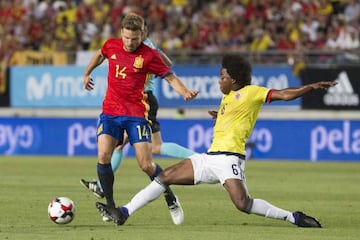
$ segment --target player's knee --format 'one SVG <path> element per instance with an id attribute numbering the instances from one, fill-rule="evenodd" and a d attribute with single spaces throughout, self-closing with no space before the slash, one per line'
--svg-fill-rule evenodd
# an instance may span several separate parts
<path id="1" fill-rule="evenodd" d="M 111 162 L 111 155 L 104 152 L 99 152 L 98 155 L 98 159 L 99 163 L 106 164 Z"/>
<path id="2" fill-rule="evenodd" d="M 170 185 L 171 181 L 170 182 L 171 178 L 171 177 L 168 170 L 166 170 L 162 171 L 159 175 L 160 176 L 158 176 L 162 183 L 166 185 Z"/>

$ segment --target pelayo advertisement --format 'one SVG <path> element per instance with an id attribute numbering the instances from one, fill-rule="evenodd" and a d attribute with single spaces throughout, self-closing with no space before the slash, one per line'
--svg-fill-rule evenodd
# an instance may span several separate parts
<path id="1" fill-rule="evenodd" d="M 281 120 L 259 119 L 252 133 L 247 150 L 247 158 L 255 160 L 267 159 L 280 160 L 332 161 L 360 161 L 360 120 Z M 9 155 L 47 155 L 70 156 L 88 156 L 93 158 L 97 157 L 96 126 L 97 120 L 90 118 L 0 118 L 0 154 Z M 198 152 L 206 152 L 211 143 L 213 134 L 212 129 L 214 122 L 210 119 L 177 120 L 173 119 L 160 119 L 162 130 L 163 141 L 174 142 Z M 128 145 L 124 151 L 125 156 L 134 157 L 134 149 Z"/>

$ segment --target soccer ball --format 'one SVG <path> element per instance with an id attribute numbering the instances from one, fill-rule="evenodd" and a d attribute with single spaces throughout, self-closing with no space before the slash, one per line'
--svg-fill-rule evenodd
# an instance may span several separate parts
<path id="1" fill-rule="evenodd" d="M 75 207 L 74 202 L 70 199 L 66 197 L 57 197 L 50 202 L 48 208 L 48 213 L 49 217 L 54 223 L 59 224 L 67 224 L 71 222 L 74 219 L 76 210 Z"/>

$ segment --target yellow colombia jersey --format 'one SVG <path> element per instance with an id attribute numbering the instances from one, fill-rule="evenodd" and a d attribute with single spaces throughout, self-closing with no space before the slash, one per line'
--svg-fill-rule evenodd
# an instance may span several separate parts
<path id="1" fill-rule="evenodd" d="M 214 129 L 213 141 L 208 151 L 209 152 L 225 152 L 238 153 L 246 156 L 245 144 L 251 133 L 256 122 L 258 114 L 263 104 L 268 101 L 270 89 L 264 87 L 253 85 L 249 85 L 236 91 L 231 91 L 228 95 L 224 95 L 219 107 L 216 121 Z"/>

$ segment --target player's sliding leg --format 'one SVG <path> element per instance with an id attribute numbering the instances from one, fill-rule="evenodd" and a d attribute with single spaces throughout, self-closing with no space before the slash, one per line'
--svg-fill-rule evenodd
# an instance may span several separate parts
<path id="1" fill-rule="evenodd" d="M 139 192 L 133 197 L 129 203 L 122 207 L 117 208 L 117 214 L 120 216 L 116 218 L 113 217 L 114 213 L 112 214 L 105 204 L 97 202 L 96 207 L 101 214 L 108 219 L 114 221 L 118 225 L 124 224 L 128 217 L 133 213 L 142 207 L 159 197 L 163 193 L 171 195 L 173 192 L 169 193 L 170 189 L 167 185 L 162 184 L 156 177 L 148 186 Z M 174 224 L 178 225 L 182 223 L 184 219 L 184 215 L 181 206 L 173 206 L 175 209 L 170 209 L 172 216 Z M 180 202 L 176 201 L 173 205 L 179 204 Z M 177 200 L 175 196 L 173 197 Z"/>
<path id="2" fill-rule="evenodd" d="M 266 217 L 271 218 L 285 220 L 300 227 L 310 227 L 321 228 L 321 225 L 319 221 L 314 218 L 303 213 L 299 211 L 295 212 L 290 212 L 274 206 L 268 202 L 264 200 L 260 199 L 251 199 L 249 205 L 252 205 L 250 210 L 249 208 L 248 213 L 251 214 L 255 214 Z"/>
<path id="3" fill-rule="evenodd" d="M 165 185 L 163 186 L 164 190 L 162 190 L 160 194 L 164 192 L 165 199 L 167 203 L 170 213 L 172 219 L 174 224 L 178 225 L 182 223 L 184 219 L 184 213 L 180 203 L 177 197 L 172 191 L 169 186 Z M 116 222 L 119 225 L 118 219 L 113 219 L 111 218 L 111 214 L 107 212 L 103 209 L 105 207 L 101 207 L 101 203 L 100 202 L 97 206 L 98 210 L 102 213 L 103 219 L 103 221 L 108 221 L 112 220 Z M 148 177 L 152 180 L 156 179 L 155 178 L 162 170 L 160 166 L 156 164 L 156 169 L 153 175 Z"/>
<path id="4" fill-rule="evenodd" d="M 156 177 L 155 180 L 150 183 L 150 184 L 135 195 L 130 201 L 130 202 L 122 207 L 117 208 L 120 215 L 121 215 L 120 219 L 122 220 L 115 222 L 119 225 L 123 225 L 128 218 L 128 217 L 134 213 L 134 212 L 143 207 L 154 200 L 160 197 L 166 190 L 166 186 L 164 186 Z M 96 203 L 96 207 L 100 213 L 109 215 L 109 213 L 107 209 L 104 205 L 100 203 Z"/>
<path id="5" fill-rule="evenodd" d="M 178 225 L 182 223 L 184 219 L 184 213 L 182 208 L 178 199 L 172 191 L 169 186 L 166 185 L 165 188 L 164 194 L 170 213 L 171 216 L 174 223 L 174 224 Z M 150 178 L 152 181 L 162 172 L 162 168 L 157 164 L 156 165 L 156 169 L 154 173 Z"/>
<path id="6" fill-rule="evenodd" d="M 277 207 L 262 199 L 255 199 L 250 197 L 248 193 L 244 174 L 240 174 L 240 179 L 230 178 L 226 180 L 223 185 L 228 192 L 231 199 L 234 204 L 239 210 L 249 214 L 254 214 L 262 216 L 269 218 L 278 219 L 284 220 L 301 227 L 321 227 L 320 223 L 316 219 L 306 215 L 301 212 L 291 212 Z"/>
<path id="7" fill-rule="evenodd" d="M 262 199 L 257 199 L 251 198 L 248 192 L 245 179 L 244 166 L 245 161 L 243 159 L 237 172 L 236 177 L 231 177 L 232 172 L 224 181 L 223 186 L 227 191 L 232 201 L 238 210 L 250 214 L 254 214 L 262 216 L 269 218 L 278 219 L 284 220 L 301 227 L 321 227 L 320 223 L 316 219 L 306 215 L 300 212 L 291 212 L 277 207 Z"/>
<path id="8" fill-rule="evenodd" d="M 184 214 L 181 206 L 178 199 L 171 190 L 169 186 L 165 186 L 165 198 L 174 224 L 181 224 L 184 219 Z M 152 180 L 159 175 L 162 171 L 161 167 L 153 162 L 151 159 L 151 152 L 146 154 L 137 154 L 137 160 L 142 170 L 148 174 L 150 179 Z M 149 148 L 148 147 L 145 142 L 140 142 L 133 145 L 136 153 L 141 152 Z M 114 212 L 108 211 L 109 215 L 111 216 L 112 220 L 118 224 L 121 220 L 121 216 L 116 216 Z M 107 212 L 101 207 L 101 204 L 96 205 L 101 213 Z M 150 157 L 150 162 L 146 159 Z"/>

